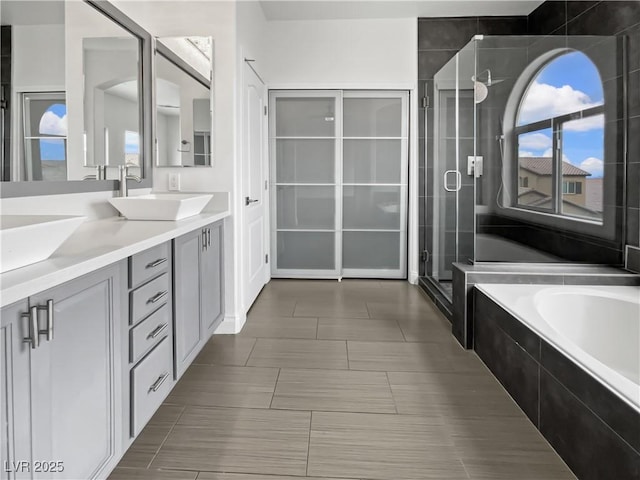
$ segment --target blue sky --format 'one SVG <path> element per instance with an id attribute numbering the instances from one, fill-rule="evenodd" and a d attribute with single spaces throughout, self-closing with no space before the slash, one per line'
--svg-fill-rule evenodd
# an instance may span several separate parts
<path id="1" fill-rule="evenodd" d="M 125 154 L 133 154 L 140 153 L 139 136 L 138 132 L 125 131 Z"/>
<path id="2" fill-rule="evenodd" d="M 601 79 L 596 67 L 585 55 L 579 52 L 573 52 L 558 57 L 547 65 L 538 75 L 528 91 L 521 107 L 518 124 L 522 125 L 603 104 L 604 99 Z M 591 178 L 601 177 L 604 157 L 604 116 L 600 115 L 583 120 L 565 123 L 563 129 L 563 159 L 592 173 Z M 550 128 L 520 136 L 520 156 L 551 156 L 552 138 Z"/>
<path id="3" fill-rule="evenodd" d="M 62 135 L 66 136 L 66 121 L 67 109 L 65 104 L 53 104 L 47 109 L 40 122 L 39 129 L 39 133 L 45 135 Z M 63 139 L 52 139 L 50 140 L 40 140 L 40 152 L 42 160 L 53 161 L 62 161 L 66 160 L 65 142 Z"/>

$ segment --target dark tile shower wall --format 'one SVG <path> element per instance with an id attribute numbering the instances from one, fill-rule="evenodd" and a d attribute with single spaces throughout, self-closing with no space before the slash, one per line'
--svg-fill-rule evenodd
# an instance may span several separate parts
<path id="1" fill-rule="evenodd" d="M 490 35 L 515 35 L 527 33 L 527 17 L 474 17 L 452 18 L 424 18 L 418 20 L 418 72 L 420 97 L 428 96 L 433 99 L 433 79 L 435 74 L 462 48 L 477 34 Z M 425 133 L 425 109 L 420 106 L 419 117 L 420 121 L 419 130 L 419 173 L 420 177 L 419 204 L 419 252 L 432 251 L 433 217 L 433 188 L 430 182 L 424 182 L 424 178 L 431 179 L 433 174 L 433 109 L 426 109 L 429 116 L 427 120 L 428 129 Z M 419 276 L 431 275 L 431 262 L 422 257 L 419 262 Z M 473 223 L 461 226 L 462 238 L 465 232 L 473 232 Z M 469 197 L 468 201 L 474 201 Z"/>
<path id="2" fill-rule="evenodd" d="M 546 1 L 528 16 L 528 33 L 534 35 L 623 35 L 627 37 L 628 65 L 628 124 L 626 198 L 627 223 L 623 241 L 631 245 L 640 246 L 640 140 L 640 66 L 640 1 Z M 624 122 L 624 115 L 622 111 L 618 119 Z M 621 248 L 619 255 L 623 253 Z"/>
<path id="3" fill-rule="evenodd" d="M 4 151 L 3 158 L 8 160 L 10 157 L 9 147 L 10 143 L 10 113 L 8 100 L 10 96 L 11 88 L 11 26 L 0 26 L 0 51 L 1 55 L 0 62 L 0 67 L 1 77 L 0 81 L 2 101 L 7 101 L 7 108 L 2 110 L 0 113 L 4 118 L 4 128 L 2 132 L 4 139 L 2 143 Z M 9 180 L 10 176 L 9 166 L 8 161 L 0 166 L 2 170 L 0 174 L 2 180 Z"/>
<path id="4" fill-rule="evenodd" d="M 640 246 L 640 163 L 640 132 L 640 1 L 584 1 L 562 0 L 545 2 L 527 17 L 424 18 L 418 20 L 418 64 L 420 95 L 433 97 L 433 77 L 475 34 L 498 35 L 624 35 L 628 38 L 628 128 L 626 186 L 626 230 L 623 237 L 627 244 Z M 432 251 L 433 190 L 429 180 L 433 173 L 433 122 L 432 111 L 428 109 L 428 132 L 424 128 L 424 109 L 420 108 L 419 138 L 420 210 L 420 251 Z M 575 254 L 575 240 L 584 240 L 581 249 L 586 253 L 606 247 L 607 263 L 621 263 L 623 256 L 622 246 L 609 244 L 605 245 L 596 239 L 576 239 L 572 242 L 567 240 L 564 234 L 554 240 L 554 245 L 561 248 L 554 253 L 561 253 L 563 243 Z M 495 234 L 505 227 L 503 218 L 489 218 L 482 220 L 485 225 L 493 225 Z M 420 258 L 420 276 L 431 275 L 431 263 Z M 467 225 L 462 225 L 462 231 L 474 231 Z M 516 229 L 509 229 L 510 235 L 517 235 Z M 621 112 L 620 123 L 625 121 Z"/>

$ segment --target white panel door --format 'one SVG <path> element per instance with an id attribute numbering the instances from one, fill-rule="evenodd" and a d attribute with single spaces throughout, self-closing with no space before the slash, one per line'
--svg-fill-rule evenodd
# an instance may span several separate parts
<path id="1" fill-rule="evenodd" d="M 263 286 L 268 280 L 268 271 L 266 261 L 266 256 L 268 251 L 266 243 L 266 174 L 264 144 L 265 135 L 264 130 L 265 86 L 252 69 L 245 63 L 244 73 L 245 77 L 243 111 L 243 238 L 243 272 L 244 304 L 245 312 L 249 310 Z"/>

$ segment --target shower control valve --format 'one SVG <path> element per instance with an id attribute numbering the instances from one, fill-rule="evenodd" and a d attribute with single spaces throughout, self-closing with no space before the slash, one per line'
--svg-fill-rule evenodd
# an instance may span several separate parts
<path id="1" fill-rule="evenodd" d="M 483 175 L 483 156 L 467 156 L 467 174 L 470 176 L 474 176 L 477 178 Z"/>

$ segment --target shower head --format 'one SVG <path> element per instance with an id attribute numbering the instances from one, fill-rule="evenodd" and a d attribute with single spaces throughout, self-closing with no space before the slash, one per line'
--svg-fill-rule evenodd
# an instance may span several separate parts
<path id="1" fill-rule="evenodd" d="M 488 95 L 488 88 L 494 85 L 503 81 L 505 79 L 493 79 L 490 70 L 486 69 L 478 74 L 471 77 L 471 79 L 474 85 L 474 99 L 476 104 L 480 103 L 486 99 Z M 486 80 L 483 81 L 478 79 L 481 77 L 486 74 Z"/>
<path id="2" fill-rule="evenodd" d="M 474 101 L 477 105 L 482 102 L 487 98 L 488 94 L 488 86 L 483 83 L 474 79 L 474 76 L 472 78 L 474 85 Z"/>

